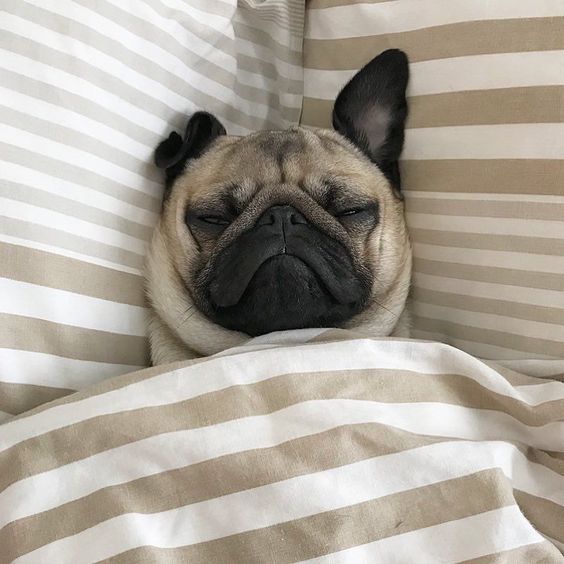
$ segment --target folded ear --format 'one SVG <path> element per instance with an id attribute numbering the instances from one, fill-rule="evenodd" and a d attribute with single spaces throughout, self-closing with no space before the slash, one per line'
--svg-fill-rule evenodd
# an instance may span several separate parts
<path id="1" fill-rule="evenodd" d="M 165 169 L 166 177 L 166 190 L 168 191 L 174 181 L 183 171 L 188 160 L 197 158 L 202 155 L 205 150 L 217 136 L 225 135 L 226 131 L 222 124 L 212 114 L 205 112 L 197 112 L 192 115 L 187 125 L 185 134 L 183 139 L 177 132 L 172 132 L 167 139 L 161 142 L 156 149 L 154 161 L 157 167 Z"/>
<path id="2" fill-rule="evenodd" d="M 381 169 L 399 196 L 400 182 L 398 160 L 403 147 L 405 123 L 407 112 L 406 90 L 409 76 L 408 61 L 405 53 L 396 49 L 390 49 L 377 56 L 358 72 L 341 91 L 335 102 L 333 112 L 333 127 L 357 146 Z"/>

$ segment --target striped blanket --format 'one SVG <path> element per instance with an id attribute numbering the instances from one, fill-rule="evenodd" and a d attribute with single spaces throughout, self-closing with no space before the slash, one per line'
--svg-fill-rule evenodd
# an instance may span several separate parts
<path id="1" fill-rule="evenodd" d="M 41 406 L 0 426 L 0 561 L 24 563 L 139 562 L 397 562 L 564 562 L 564 383 L 527 377 L 508 369 L 484 363 L 445 344 L 399 339 L 374 339 L 340 330 L 309 330 L 269 335 L 210 358 L 147 369 L 107 380 L 94 387 Z"/>

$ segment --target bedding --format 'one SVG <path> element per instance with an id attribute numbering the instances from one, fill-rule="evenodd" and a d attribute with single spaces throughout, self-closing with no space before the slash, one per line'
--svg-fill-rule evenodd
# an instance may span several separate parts
<path id="1" fill-rule="evenodd" d="M 564 383 L 536 379 L 481 361 L 444 343 L 398 339 L 374 339 L 340 330 L 306 330 L 268 335 L 204 360 L 181 362 L 115 377 L 20 416 L 0 426 L 0 562 L 188 562 L 460 562 L 563 562 L 564 538 Z"/>
<path id="2" fill-rule="evenodd" d="M 304 100 L 302 124 L 312 126 L 331 126 L 331 101 L 349 78 L 378 52 L 393 46 L 409 54 L 411 75 L 408 97 L 410 111 L 401 166 L 406 197 L 407 220 L 414 246 L 413 322 L 416 337 L 445 341 L 479 357 L 509 363 L 531 358 L 540 374 L 564 374 L 564 2 L 549 0 L 425 0 L 358 1 L 354 0 L 309 0 L 304 43 Z"/>
<path id="3" fill-rule="evenodd" d="M 141 368 L 148 364 L 144 292 L 141 272 L 146 247 L 161 206 L 163 178 L 152 162 L 154 148 L 173 128 L 182 130 L 190 113 L 203 108 L 216 114 L 234 135 L 266 128 L 284 128 L 297 122 L 301 111 L 303 7 L 302 1 L 207 0 L 3 0 L 0 9 L 0 420 L 107 378 Z"/>

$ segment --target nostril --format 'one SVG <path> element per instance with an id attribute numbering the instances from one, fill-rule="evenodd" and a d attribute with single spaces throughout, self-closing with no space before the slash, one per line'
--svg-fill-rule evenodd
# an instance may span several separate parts
<path id="1" fill-rule="evenodd" d="M 292 213 L 290 217 L 290 220 L 291 224 L 295 225 L 300 224 L 306 224 L 307 222 L 304 216 L 303 216 L 299 213 Z"/>

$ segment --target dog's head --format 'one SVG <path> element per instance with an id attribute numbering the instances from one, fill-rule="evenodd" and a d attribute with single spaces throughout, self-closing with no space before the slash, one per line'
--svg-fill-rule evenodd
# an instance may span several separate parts
<path id="1" fill-rule="evenodd" d="M 410 269 L 410 250 L 404 222 L 398 161 L 403 144 L 407 107 L 405 94 L 408 78 L 408 61 L 402 51 L 390 50 L 379 55 L 354 76 L 337 97 L 333 113 L 334 131 L 294 127 L 284 131 L 264 131 L 244 137 L 229 136 L 215 117 L 202 111 L 191 116 L 184 137 L 173 132 L 156 150 L 156 164 L 166 170 L 166 192 L 161 221 L 156 232 L 148 262 L 148 287 L 150 300 L 158 317 L 182 341 L 195 349 L 194 332 L 201 331 L 220 341 L 233 331 L 253 336 L 278 330 L 309 327 L 379 325 L 381 334 L 390 334 L 406 300 Z"/>

